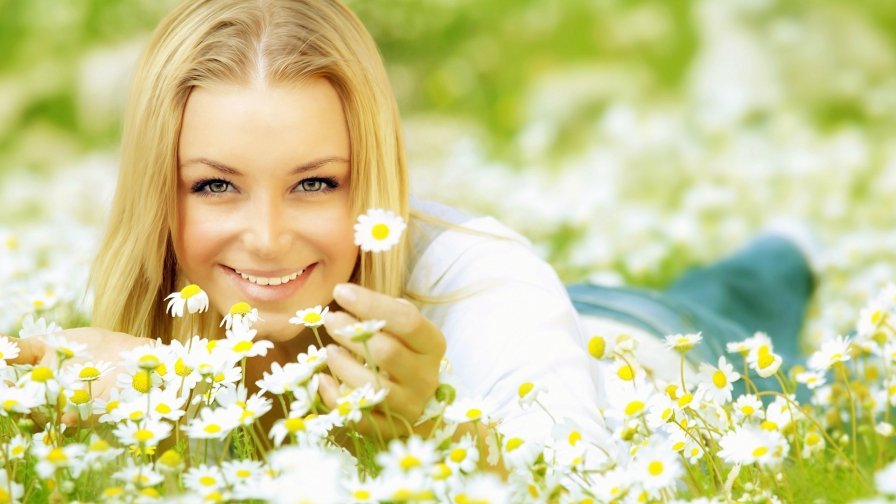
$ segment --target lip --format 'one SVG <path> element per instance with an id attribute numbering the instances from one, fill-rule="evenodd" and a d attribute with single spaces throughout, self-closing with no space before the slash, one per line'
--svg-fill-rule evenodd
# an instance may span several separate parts
<path id="1" fill-rule="evenodd" d="M 256 284 L 244 279 L 231 267 L 220 265 L 225 273 L 235 285 L 244 295 L 247 302 L 275 302 L 289 298 L 302 288 L 318 263 L 314 263 L 305 267 L 303 273 L 288 283 L 275 286 L 271 285 L 265 286 Z M 246 270 L 241 269 L 240 272 L 254 276 L 271 277 L 284 276 L 295 272 L 298 270 L 276 270 L 272 271 Z"/>

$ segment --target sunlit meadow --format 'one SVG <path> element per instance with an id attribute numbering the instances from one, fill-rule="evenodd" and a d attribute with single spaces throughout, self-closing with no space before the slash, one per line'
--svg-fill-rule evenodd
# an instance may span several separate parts
<path id="1" fill-rule="evenodd" d="M 239 307 L 227 340 L 148 346 L 130 354 L 113 398 L 93 399 L 90 379 L 110 369 L 56 334 L 58 328 L 89 325 L 90 295 L 84 293 L 88 269 L 114 185 L 115 145 L 129 70 L 147 32 L 173 2 L 121 4 L 96 0 L 79 4 L 34 0 L 0 3 L 0 257 L 0 334 L 0 363 L 8 381 L 0 387 L 0 501 L 192 501 L 355 502 L 404 501 L 483 502 L 840 502 L 896 495 L 894 335 L 896 232 L 892 229 L 891 198 L 896 186 L 896 7 L 877 1 L 694 0 L 619 2 L 568 0 L 563 2 L 360 0 L 350 2 L 380 43 L 403 111 L 415 194 L 497 217 L 527 235 L 566 280 L 661 287 L 689 266 L 719 258 L 768 226 L 784 221 L 809 223 L 816 235 L 819 285 L 803 335 L 807 361 L 790 373 L 761 334 L 732 348 L 724 361 L 707 363 L 691 381 L 649 382 L 624 340 L 608 334 L 591 340 L 584 358 L 604 360 L 609 401 L 597 415 L 606 430 L 599 438 L 584 437 L 574 419 L 557 418 L 552 436 L 539 439 L 505 433 L 486 402 L 453 389 L 449 365 L 427 414 L 439 419 L 434 430 L 399 442 L 353 436 L 353 427 L 383 396 L 373 388 L 346 391 L 340 407 L 329 412 L 316 394 L 316 374 L 326 367 L 326 352 L 312 347 L 287 366 L 271 369 L 258 395 L 247 395 L 242 380 L 243 361 L 265 348 L 243 324 L 252 310 Z M 4 365 L 16 352 L 16 337 L 49 337 L 61 356 L 79 364 L 52 369 Z M 201 307 L 201 294 L 186 289 L 167 300 L 185 318 Z M 541 410 L 539 383 L 520 383 L 519 408 Z M 61 419 L 91 416 L 98 416 L 97 428 L 62 427 Z M 669 344 L 685 357 L 696 335 L 670 335 Z M 286 417 L 266 433 L 257 419 L 273 410 Z M 468 423 L 485 425 L 486 436 L 460 436 L 454 432 Z M 296 324 L 314 324 L 315 307 L 297 307 Z M 493 465 L 507 468 L 508 478 L 496 477 Z"/>

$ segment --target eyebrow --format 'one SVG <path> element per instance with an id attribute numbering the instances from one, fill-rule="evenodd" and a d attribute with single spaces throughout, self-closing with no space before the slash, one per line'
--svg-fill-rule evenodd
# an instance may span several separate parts
<path id="1" fill-rule="evenodd" d="M 348 159 L 336 156 L 330 156 L 302 164 L 292 169 L 288 175 L 294 175 L 306 172 L 320 167 L 333 162 L 349 162 Z M 220 162 L 204 158 L 193 158 L 180 164 L 181 167 L 192 164 L 203 164 L 218 170 L 226 174 L 235 175 L 239 175 L 242 173 L 237 169 Z"/>

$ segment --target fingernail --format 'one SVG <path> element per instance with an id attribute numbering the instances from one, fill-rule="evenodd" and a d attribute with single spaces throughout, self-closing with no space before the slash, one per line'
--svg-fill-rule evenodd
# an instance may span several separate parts
<path id="1" fill-rule="evenodd" d="M 343 301 L 350 303 L 355 301 L 356 297 L 353 286 L 350 284 L 344 283 L 342 284 L 338 284 L 334 289 L 334 295 L 340 303 Z"/>

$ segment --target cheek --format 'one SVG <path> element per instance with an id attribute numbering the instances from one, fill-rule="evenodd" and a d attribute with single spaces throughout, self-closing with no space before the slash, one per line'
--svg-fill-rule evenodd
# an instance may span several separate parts
<path id="1" fill-rule="evenodd" d="M 207 275 L 206 269 L 213 264 L 212 260 L 220 248 L 223 235 L 221 223 L 206 218 L 189 205 L 182 205 L 178 221 L 179 228 L 177 235 L 178 239 L 175 248 L 178 263 L 185 273 L 192 281 L 199 282 Z"/>

